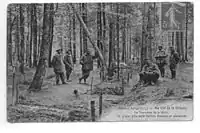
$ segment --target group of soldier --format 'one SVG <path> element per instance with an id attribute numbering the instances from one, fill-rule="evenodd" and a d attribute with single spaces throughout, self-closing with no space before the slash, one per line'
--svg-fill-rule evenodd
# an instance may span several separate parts
<path id="1" fill-rule="evenodd" d="M 159 47 L 158 45 L 158 50 L 155 55 L 156 62 L 155 64 L 149 59 L 144 59 L 144 63 L 141 71 L 139 74 L 140 79 L 139 82 L 140 82 L 147 85 L 156 83 L 160 76 L 163 77 L 165 76 L 165 67 L 167 64 L 166 57 L 168 56 L 161 45 Z M 63 57 L 62 50 L 63 49 L 59 49 L 55 51 L 58 52 L 53 56 L 52 63 L 56 77 L 56 82 L 57 86 L 59 83 L 59 79 L 61 79 L 62 83 L 62 84 L 66 84 L 65 80 L 64 69 L 65 67 L 67 81 L 70 82 L 69 78 L 73 70 L 73 64 L 71 52 L 70 50 L 67 50 L 65 55 Z M 88 77 L 89 77 L 90 73 L 93 69 L 93 60 L 98 57 L 96 55 L 92 56 L 89 50 L 87 50 L 82 56 L 80 59 L 80 63 L 82 66 L 82 75 L 79 79 L 79 84 L 83 79 L 85 84 Z M 179 61 L 179 57 L 176 51 L 175 51 L 174 47 L 170 47 L 169 62 L 169 66 L 171 73 L 171 78 L 174 79 L 176 78 L 176 71 L 177 65 Z"/>
<path id="2" fill-rule="evenodd" d="M 67 81 L 69 82 L 72 80 L 69 80 L 71 74 L 73 70 L 74 64 L 73 65 L 71 50 L 67 50 L 65 55 L 63 57 L 63 50 L 61 49 L 56 50 L 57 53 L 53 56 L 52 63 L 51 61 L 54 71 L 54 72 L 56 76 L 56 84 L 58 85 L 61 78 L 62 84 L 66 84 L 65 80 L 64 69 L 65 67 L 66 77 Z M 86 79 L 89 77 L 90 71 L 94 70 L 93 69 L 93 60 L 95 57 L 91 55 L 89 50 L 87 50 L 83 55 L 80 60 L 80 64 L 82 65 L 82 75 L 79 79 L 79 83 L 81 83 L 82 79 L 84 79 L 84 83 L 86 83 Z"/>
<path id="3" fill-rule="evenodd" d="M 158 46 L 158 50 L 155 55 L 156 62 L 155 64 L 148 59 L 145 59 L 144 61 L 144 65 L 141 72 L 139 73 L 140 79 L 139 81 L 146 85 L 153 84 L 155 84 L 159 78 L 159 76 L 164 77 L 165 75 L 165 67 L 167 64 L 166 58 L 167 56 L 166 52 L 164 51 L 162 45 Z M 176 77 L 176 71 L 177 65 L 179 61 L 179 57 L 177 53 L 174 48 L 175 47 L 170 47 L 169 63 L 169 67 L 171 72 L 171 79 L 175 79 Z"/>
<path id="4" fill-rule="evenodd" d="M 73 64 L 72 60 L 71 51 L 69 50 L 67 51 L 65 56 L 63 58 L 62 49 L 59 49 L 55 51 L 57 52 L 53 57 L 52 62 L 51 62 L 54 69 L 54 72 L 56 76 L 56 83 L 58 86 L 60 78 L 62 82 L 62 84 L 66 84 L 65 80 L 64 71 L 64 67 L 62 66 L 65 66 L 66 73 L 66 77 L 68 81 L 70 76 L 70 75 L 73 69 Z"/>

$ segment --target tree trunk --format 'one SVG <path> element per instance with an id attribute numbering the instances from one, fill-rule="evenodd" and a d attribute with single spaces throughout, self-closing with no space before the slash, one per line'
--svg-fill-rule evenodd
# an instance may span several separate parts
<path id="1" fill-rule="evenodd" d="M 123 34 L 122 32 L 123 36 L 122 38 L 123 42 L 122 53 L 122 61 L 125 61 L 126 59 L 126 17 L 124 17 L 123 23 L 124 21 L 123 26 Z M 123 8 L 124 8 L 124 15 L 126 15 L 126 9 L 125 4 Z"/>
<path id="2" fill-rule="evenodd" d="M 105 41 L 106 37 L 106 23 L 105 8 L 105 3 L 102 3 L 102 8 L 101 12 L 102 16 L 102 22 L 103 26 L 102 24 L 103 29 L 100 30 L 102 30 L 101 33 L 102 31 L 101 40 L 102 52 L 104 60 L 105 60 L 105 64 L 106 62 L 106 39 Z M 101 80 L 104 81 L 105 79 L 106 74 L 106 70 L 103 69 L 105 68 L 101 66 Z"/>
<path id="3" fill-rule="evenodd" d="M 51 4 L 44 4 L 44 8 L 43 23 L 43 29 L 42 42 L 40 52 L 40 57 L 38 65 L 32 82 L 29 88 L 29 90 L 37 91 L 42 89 L 41 88 L 42 84 L 45 77 L 47 64 L 48 57 L 49 53 L 50 39 L 50 34 L 49 34 L 51 31 Z"/>
<path id="4" fill-rule="evenodd" d="M 25 53 L 24 44 L 24 18 L 22 6 L 24 5 L 20 5 L 20 45 L 21 49 L 20 53 L 20 57 L 21 69 L 22 67 L 21 72 L 24 73 L 24 51 Z"/>
<path id="5" fill-rule="evenodd" d="M 11 20 L 12 22 L 11 15 L 11 8 L 13 7 L 8 6 L 8 14 L 7 23 L 8 21 L 7 26 L 7 41 L 8 55 L 8 64 L 9 62 L 11 66 L 12 64 L 12 29 L 11 22 L 12 24 Z"/>
<path id="6" fill-rule="evenodd" d="M 141 64 L 140 62 L 141 66 L 141 71 L 143 66 L 144 52 L 144 46 L 145 40 L 144 42 L 145 38 L 145 31 L 144 27 L 145 23 L 145 3 L 143 3 L 143 8 L 142 21 L 142 37 L 141 42 L 142 40 L 141 45 L 141 55 L 140 60 Z"/>
<path id="7" fill-rule="evenodd" d="M 101 17 L 101 3 L 98 3 L 97 6 L 98 6 L 97 9 L 97 45 L 100 50 L 102 50 L 101 45 L 102 42 L 101 41 L 102 36 L 101 38 L 102 34 L 102 30 Z M 98 69 L 100 66 L 100 61 L 98 58 L 97 65 Z"/>
<path id="8" fill-rule="evenodd" d="M 132 32 L 132 28 L 130 28 L 129 35 L 129 59 L 131 59 L 132 49 L 132 42 L 131 38 Z"/>
<path id="9" fill-rule="evenodd" d="M 103 45 L 102 43 L 103 47 L 103 50 L 104 60 L 106 56 L 106 44 L 105 46 L 106 40 L 106 21 L 105 8 L 105 3 L 102 4 L 103 8 L 103 14 L 102 12 L 103 20 L 103 36 L 102 34 L 103 38 Z"/>
<path id="10" fill-rule="evenodd" d="M 72 50 L 72 30 L 71 32 L 72 27 L 71 29 L 72 26 L 71 17 L 72 19 L 71 15 L 71 11 L 69 14 L 69 48 L 68 46 L 69 50 L 73 51 Z"/>
<path id="11" fill-rule="evenodd" d="M 87 3 L 82 3 L 82 9 L 83 13 L 82 11 L 83 15 L 82 13 L 82 19 L 84 23 L 86 26 L 87 28 Z M 87 34 L 85 30 L 83 30 L 83 37 L 82 35 L 83 39 L 83 52 L 85 53 L 88 48 L 87 43 L 87 35 L 85 34 Z"/>
<path id="12" fill-rule="evenodd" d="M 48 65 L 50 67 L 52 67 L 51 64 L 52 48 L 53 44 L 53 38 L 54 24 L 54 4 L 50 4 L 50 12 L 51 10 L 50 15 L 50 30 L 49 35 L 50 33 L 49 37 L 50 35 L 50 43 L 49 50 Z"/>
<path id="13" fill-rule="evenodd" d="M 174 48 L 174 32 L 172 30 L 172 45 Z"/>
<path id="14" fill-rule="evenodd" d="M 16 20 L 16 28 L 15 35 L 16 41 L 16 45 L 15 49 L 18 62 L 20 59 L 20 52 L 19 39 L 19 16 L 17 13 Z M 16 8 L 16 10 L 17 10 L 17 9 Z"/>
<path id="15" fill-rule="evenodd" d="M 33 14 L 33 24 L 32 22 L 33 26 L 33 66 L 36 67 L 37 67 L 37 17 L 36 12 L 37 12 L 36 8 L 36 4 L 32 4 Z"/>
<path id="16" fill-rule="evenodd" d="M 83 48 L 83 43 L 82 45 L 83 41 L 82 37 L 83 39 L 82 34 L 83 34 L 82 31 L 83 31 L 81 23 L 80 24 L 80 34 L 79 32 L 80 40 L 80 57 L 82 57 L 83 51 L 82 52 Z M 79 6 L 81 16 L 82 14 L 82 4 L 80 2 Z"/>
<path id="17" fill-rule="evenodd" d="M 30 50 L 28 51 L 30 51 L 29 56 L 29 67 L 32 67 L 32 52 L 33 54 L 32 48 L 33 44 L 32 46 L 32 41 L 33 27 L 33 23 L 32 25 L 33 19 L 33 9 L 31 5 L 30 6 L 30 39 L 29 46 Z"/>
<path id="18" fill-rule="evenodd" d="M 153 28 L 153 34 L 154 38 L 153 41 L 154 39 L 153 43 L 154 41 L 153 45 L 154 43 L 154 48 L 157 47 L 156 42 L 156 3 L 154 1 L 153 6 L 154 11 L 153 18 L 153 23 L 154 27 Z"/>
<path id="19" fill-rule="evenodd" d="M 128 27 L 129 27 L 127 22 L 126 27 L 126 61 L 125 59 L 126 64 L 129 58 L 129 28 L 127 28 Z"/>
<path id="20" fill-rule="evenodd" d="M 39 55 L 40 51 L 39 53 L 40 49 L 41 37 L 41 28 L 40 23 L 39 21 L 38 28 L 38 47 L 37 51 L 38 55 L 37 56 L 37 60 L 39 60 Z M 40 16 L 40 12 L 38 12 L 38 16 Z"/>
<path id="21" fill-rule="evenodd" d="M 180 49 L 180 45 L 179 42 L 180 44 L 179 37 L 179 33 L 180 32 L 176 31 L 176 45 L 177 51 L 180 57 L 181 53 Z"/>
<path id="22" fill-rule="evenodd" d="M 76 64 L 76 26 L 75 28 L 76 24 L 75 13 L 73 13 L 73 63 Z"/>
<path id="23" fill-rule="evenodd" d="M 27 24 L 28 32 L 26 38 L 26 53 L 25 51 L 26 55 L 26 64 L 30 63 L 29 62 L 29 52 L 30 54 L 29 50 L 30 50 L 29 46 L 29 42 L 30 30 L 30 20 L 29 16 L 31 15 L 29 15 L 30 9 L 30 5 L 28 5 L 27 10 L 27 14 L 26 12 L 27 16 L 26 17 L 28 25 Z"/>
<path id="24" fill-rule="evenodd" d="M 187 37 L 188 39 L 188 2 L 186 2 L 186 11 L 185 16 L 186 14 L 185 25 L 185 61 L 188 61 L 187 52 L 188 46 L 187 45 L 188 41 Z"/>
<path id="25" fill-rule="evenodd" d="M 118 69 L 117 74 L 117 78 L 119 81 L 120 73 L 120 67 L 119 66 L 120 62 L 120 58 L 119 51 L 120 53 L 119 48 L 120 50 L 119 44 L 120 46 L 119 41 L 119 31 L 120 33 L 119 28 L 119 14 L 118 16 L 119 10 L 119 3 L 117 3 L 117 10 L 116 8 L 117 12 L 117 22 L 116 26 L 117 36 L 117 65 Z"/>
<path id="26" fill-rule="evenodd" d="M 151 11 L 150 6 L 151 8 L 151 3 L 149 3 L 148 6 L 148 20 L 147 24 L 148 38 L 147 39 L 149 44 L 148 45 L 148 56 L 151 61 L 152 59 L 152 33 L 151 35 L 152 26 Z"/>
<path id="27" fill-rule="evenodd" d="M 180 45 L 182 58 L 181 60 L 184 62 L 185 62 L 184 50 L 183 39 L 183 32 L 181 30 L 180 35 Z"/>
<path id="28" fill-rule="evenodd" d="M 111 17 L 109 24 L 109 64 L 108 62 L 109 69 L 111 66 L 112 60 L 113 58 L 112 57 L 113 53 L 112 55 L 113 47 L 113 26 L 114 24 L 112 19 Z M 111 11 L 112 9 L 112 4 L 110 5 L 111 7 Z"/>

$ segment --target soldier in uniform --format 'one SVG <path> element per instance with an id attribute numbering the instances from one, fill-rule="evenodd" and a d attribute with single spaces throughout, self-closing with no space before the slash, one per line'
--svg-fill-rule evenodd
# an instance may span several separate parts
<path id="1" fill-rule="evenodd" d="M 160 44 L 158 47 L 158 50 L 155 55 L 156 61 L 156 63 L 160 71 L 162 77 L 164 77 L 165 73 L 165 66 L 167 63 L 166 64 L 166 59 L 165 59 L 167 56 L 164 50 L 163 49 L 163 48 Z"/>
<path id="2" fill-rule="evenodd" d="M 62 84 L 66 84 L 66 82 L 64 80 L 64 75 L 63 64 L 62 49 L 60 49 L 56 50 L 57 53 L 53 56 L 52 63 L 52 65 L 54 69 L 54 71 L 56 75 L 56 83 L 58 86 L 59 82 L 59 77 L 61 79 L 62 83 Z"/>
<path id="3" fill-rule="evenodd" d="M 79 83 L 81 83 L 82 79 L 84 79 L 84 83 L 86 83 L 86 80 L 89 76 L 91 70 L 92 72 L 93 68 L 93 59 L 96 58 L 91 55 L 89 50 L 87 50 L 85 54 L 81 57 L 80 62 L 80 63 L 82 66 L 82 76 L 83 77 L 79 78 Z"/>
<path id="4" fill-rule="evenodd" d="M 139 73 L 140 79 L 139 83 L 140 82 L 144 84 L 144 85 L 155 84 L 159 78 L 159 69 L 157 65 L 153 63 L 148 59 L 145 59 L 144 65 L 141 72 Z"/>
<path id="5" fill-rule="evenodd" d="M 176 78 L 176 71 L 177 65 L 180 59 L 177 52 L 174 50 L 174 47 L 170 47 L 170 52 L 169 65 L 171 73 L 171 78 L 174 79 Z"/>
<path id="6" fill-rule="evenodd" d="M 65 65 L 66 75 L 67 81 L 69 81 L 69 78 L 73 69 L 73 65 L 71 52 L 72 51 L 68 50 L 66 52 L 66 56 L 65 54 L 64 59 L 63 61 Z"/>

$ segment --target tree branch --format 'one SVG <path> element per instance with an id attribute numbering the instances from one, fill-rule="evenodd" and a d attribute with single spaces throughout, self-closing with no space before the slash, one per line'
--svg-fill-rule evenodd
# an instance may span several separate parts
<path id="1" fill-rule="evenodd" d="M 93 46 L 93 47 L 98 54 L 101 61 L 104 66 L 105 68 L 106 66 L 106 64 L 104 60 L 103 56 L 101 52 L 97 46 L 92 39 L 90 35 L 90 33 L 82 18 L 81 19 L 80 15 L 76 10 L 73 4 L 71 2 L 69 5 L 76 15 L 78 19 L 80 22 L 80 23 L 83 27 L 83 28 L 86 32 L 87 36 L 89 40 Z"/>

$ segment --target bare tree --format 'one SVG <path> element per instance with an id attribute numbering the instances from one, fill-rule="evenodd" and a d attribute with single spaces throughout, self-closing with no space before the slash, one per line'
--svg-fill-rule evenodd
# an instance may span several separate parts
<path id="1" fill-rule="evenodd" d="M 33 39 L 33 66 L 36 67 L 37 65 L 37 45 L 38 47 L 37 40 L 37 16 L 36 12 L 37 12 L 36 8 L 36 4 L 32 4 L 33 14 L 33 24 L 32 22 L 33 26 L 32 24 L 33 30 L 33 37 L 32 35 Z"/>
<path id="2" fill-rule="evenodd" d="M 76 61 L 76 20 L 75 13 L 73 13 L 73 24 L 72 22 L 73 30 L 73 62 L 75 65 Z"/>
<path id="3" fill-rule="evenodd" d="M 98 3 L 97 6 L 97 44 L 98 48 L 102 51 L 102 25 L 101 16 L 102 16 L 101 13 L 102 15 L 101 8 L 101 3 Z M 97 65 L 98 69 L 100 66 L 100 60 L 98 60 Z"/>
<path id="4" fill-rule="evenodd" d="M 83 33 L 82 29 L 83 31 L 82 27 L 81 22 L 79 26 L 80 28 L 80 34 L 79 32 L 80 40 L 80 57 L 81 57 L 83 53 L 82 49 L 83 51 L 83 40 L 82 37 L 83 39 L 82 35 L 83 34 L 82 31 Z M 81 16 L 82 14 L 82 4 L 80 2 L 79 6 Z"/>
<path id="5" fill-rule="evenodd" d="M 12 22 L 12 18 L 10 17 L 12 17 L 11 13 L 11 9 L 12 9 L 11 5 L 7 7 L 9 8 L 6 10 L 8 10 L 8 14 L 7 21 L 8 22 L 7 25 L 7 40 L 8 54 L 8 60 L 12 66 L 12 28 L 11 24 Z"/>
<path id="6" fill-rule="evenodd" d="M 82 3 L 82 18 L 86 26 L 87 26 L 87 3 Z M 87 35 L 85 34 L 87 34 L 85 30 L 83 30 L 83 37 L 82 35 L 83 39 L 83 52 L 85 53 L 88 48 L 87 43 Z"/>
<path id="7" fill-rule="evenodd" d="M 50 43 L 49 52 L 48 62 L 48 66 L 51 67 L 51 60 L 52 52 L 53 38 L 54 24 L 54 12 L 55 14 L 54 8 L 54 4 L 50 4 L 50 20 L 51 18 L 50 23 L 50 33 L 49 31 L 50 36 L 49 34 L 50 40 L 49 39 Z"/>
<path id="8" fill-rule="evenodd" d="M 112 57 L 113 53 L 112 55 L 113 49 L 113 33 L 114 23 L 112 19 L 113 18 L 110 18 L 109 23 L 109 64 L 108 62 L 109 69 L 111 67 L 112 59 L 113 59 Z M 112 11 L 113 6 L 111 2 L 110 7 Z"/>
<path id="9" fill-rule="evenodd" d="M 51 10 L 52 4 L 44 4 L 43 22 L 43 29 L 42 42 L 40 52 L 40 56 L 38 65 L 32 82 L 28 90 L 35 91 L 41 90 L 42 85 L 46 72 L 47 62 L 49 54 L 50 40 L 50 34 L 49 34 L 51 31 L 51 20 L 52 22 L 51 14 Z"/>
<path id="10" fill-rule="evenodd" d="M 119 28 L 119 14 L 118 16 L 119 10 L 119 3 L 117 3 L 117 10 L 116 8 L 117 12 L 117 21 L 115 22 L 117 22 L 116 26 L 117 36 L 117 63 L 118 69 L 117 78 L 119 81 L 120 72 L 119 74 L 120 70 L 119 66 L 120 62 L 119 49 L 120 49 L 119 44 L 120 46 L 119 41 L 119 31 L 120 33 Z"/>
<path id="11" fill-rule="evenodd" d="M 20 48 L 21 46 L 20 56 L 21 70 L 22 73 L 24 73 L 24 51 L 25 53 L 24 44 L 24 13 L 23 15 L 24 12 L 22 7 L 23 5 L 18 6 L 21 8 L 19 8 L 20 14 Z"/>
<path id="12" fill-rule="evenodd" d="M 33 17 L 33 8 L 30 4 L 30 33 L 29 46 L 29 50 L 30 48 L 29 53 L 30 51 L 29 56 L 29 67 L 32 67 L 32 52 L 33 54 L 32 46 L 33 48 L 32 42 L 33 28 L 33 23 L 32 25 Z"/>

